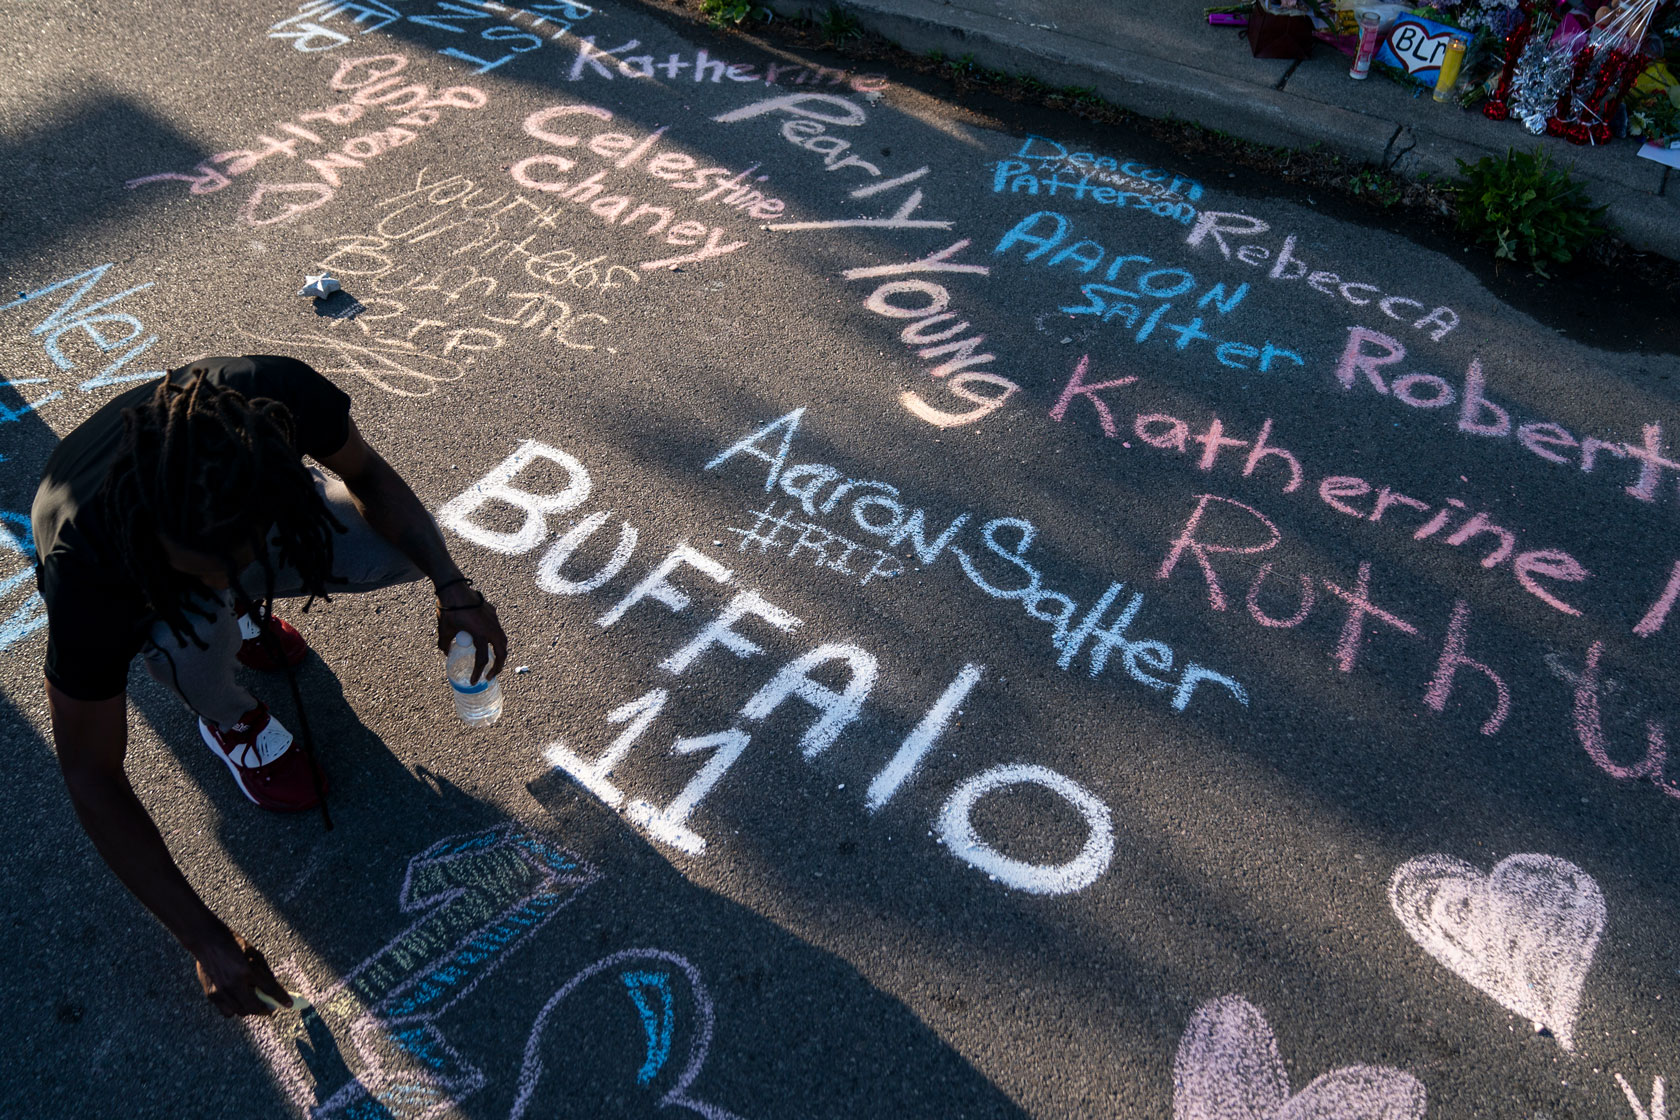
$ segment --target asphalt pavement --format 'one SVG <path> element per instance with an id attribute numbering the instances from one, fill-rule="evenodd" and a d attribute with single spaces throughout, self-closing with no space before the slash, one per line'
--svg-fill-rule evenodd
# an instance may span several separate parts
<path id="1" fill-rule="evenodd" d="M 1567 306 L 1518 311 L 1485 289 L 1456 249 L 1371 224 L 1262 178 L 1061 115 L 948 99 L 937 82 L 746 42 L 638 4 L 357 4 L 94 7 L 49 1 L 5 8 L 0 430 L 0 732 L 11 763 L 2 808 L 6 1113 L 21 1116 L 745 1117 L 1654 1118 L 1680 1068 L 1680 763 L 1667 759 L 1678 719 L 1680 437 L 1673 355 L 1644 348 L 1637 290 L 1621 350 L 1576 342 Z M 357 424 L 435 512 L 457 560 L 498 605 L 512 640 L 501 722 L 469 731 L 452 714 L 425 589 L 395 588 L 289 612 L 313 646 L 301 687 L 331 781 L 335 829 L 247 804 L 176 701 L 135 668 L 127 769 L 192 884 L 312 1005 L 251 1023 L 223 1022 L 201 998 L 188 958 L 104 869 L 68 807 L 47 730 L 26 510 L 51 445 L 133 379 L 204 352 L 294 354 L 349 392 Z M 327 269 L 345 294 L 320 304 L 293 293 Z M 252 675 L 249 684 L 291 723 L 284 681 Z"/>

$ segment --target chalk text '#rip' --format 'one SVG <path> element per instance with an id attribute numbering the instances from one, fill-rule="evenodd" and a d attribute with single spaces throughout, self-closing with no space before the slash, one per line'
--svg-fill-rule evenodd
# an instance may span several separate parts
<path id="1" fill-rule="evenodd" d="M 996 518 L 979 526 L 977 545 L 963 536 L 972 515 L 960 512 L 931 541 L 926 510 L 905 505 L 896 486 L 876 480 L 852 478 L 836 467 L 815 462 L 785 466 L 805 411 L 802 407 L 743 437 L 708 462 L 704 469 L 712 471 L 741 456 L 768 464 L 765 492 L 777 489 L 798 500 L 808 517 L 836 516 L 844 498 L 853 523 L 865 533 L 883 539 L 890 550 L 906 545 L 921 565 L 932 566 L 948 553 L 973 586 L 992 599 L 1018 602 L 1026 616 L 1051 626 L 1050 646 L 1058 653 L 1057 666 L 1065 671 L 1089 648 L 1089 675 L 1095 679 L 1109 666 L 1111 657 L 1129 679 L 1152 690 L 1172 693 L 1171 708 L 1182 713 L 1201 684 L 1217 685 L 1245 707 L 1250 702 L 1246 690 L 1236 680 L 1191 661 L 1179 669 L 1175 651 L 1164 642 L 1131 636 L 1145 597 L 1135 590 L 1114 616 L 1103 621 L 1119 600 L 1125 584 L 1113 581 L 1082 616 L 1073 598 L 1045 586 L 1043 572 L 1027 557 L 1039 530 L 1030 520 L 1012 517 Z M 818 499 L 831 484 L 837 484 L 818 505 Z"/>
<path id="2" fill-rule="evenodd" d="M 894 579 L 906 570 L 903 561 L 892 552 L 869 547 L 831 531 L 814 521 L 800 522 L 795 516 L 798 506 L 781 513 L 775 500 L 763 509 L 747 512 L 753 523 L 750 527 L 727 527 L 724 532 L 737 538 L 736 551 L 744 553 L 751 546 L 756 546 L 759 555 L 779 554 L 794 562 L 809 556 L 813 568 L 857 578 L 861 587 L 877 579 Z M 876 559 L 865 568 L 853 568 L 847 563 L 856 554 L 873 553 Z M 831 551 L 837 555 L 830 560 Z"/>

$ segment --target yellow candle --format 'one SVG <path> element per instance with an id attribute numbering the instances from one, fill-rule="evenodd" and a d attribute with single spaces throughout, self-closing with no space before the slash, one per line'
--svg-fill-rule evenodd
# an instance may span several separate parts
<path id="1" fill-rule="evenodd" d="M 1441 64 L 1438 79 L 1433 92 L 1433 99 L 1437 102 L 1447 101 L 1458 78 L 1467 47 L 1465 40 L 1455 36 L 1450 40 Z"/>

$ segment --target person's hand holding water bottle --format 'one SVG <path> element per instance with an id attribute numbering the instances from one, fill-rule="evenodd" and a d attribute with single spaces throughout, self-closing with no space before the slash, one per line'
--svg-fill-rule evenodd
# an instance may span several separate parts
<path id="1" fill-rule="evenodd" d="M 437 586 L 438 606 L 438 648 L 448 659 L 446 665 L 459 704 L 463 684 L 474 696 L 482 686 L 489 685 L 495 694 L 495 715 L 467 722 L 492 722 L 500 713 L 500 689 L 496 679 L 506 659 L 507 639 L 494 607 L 464 576 L 441 581 Z M 470 665 L 457 643 L 464 636 L 471 651 Z M 466 679 L 458 683 L 454 679 L 458 674 Z"/>

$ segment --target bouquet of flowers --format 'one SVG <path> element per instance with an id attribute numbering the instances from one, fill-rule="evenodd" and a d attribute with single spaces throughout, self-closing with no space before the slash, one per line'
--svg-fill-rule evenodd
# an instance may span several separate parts
<path id="1" fill-rule="evenodd" d="M 1629 132 L 1663 146 L 1680 148 L 1680 82 L 1665 63 L 1658 61 L 1646 68 L 1635 81 L 1627 101 L 1629 112 Z"/>

